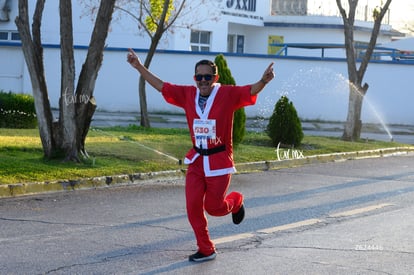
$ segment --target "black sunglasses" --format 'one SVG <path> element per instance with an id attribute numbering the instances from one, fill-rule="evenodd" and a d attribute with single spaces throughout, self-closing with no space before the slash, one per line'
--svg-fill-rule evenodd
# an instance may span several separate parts
<path id="1" fill-rule="evenodd" d="M 214 75 L 210 74 L 200 75 L 202 74 L 199 74 L 195 75 L 195 80 L 198 81 L 202 81 L 203 77 L 205 81 L 209 81 L 213 79 Z"/>

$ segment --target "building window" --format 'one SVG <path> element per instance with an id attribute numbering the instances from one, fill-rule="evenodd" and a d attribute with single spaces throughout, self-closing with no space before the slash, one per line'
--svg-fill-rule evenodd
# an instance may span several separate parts
<path id="1" fill-rule="evenodd" d="M 10 20 L 9 14 L 10 12 L 10 4 L 12 4 L 7 2 L 9 1 L 5 0 L 0 0 L 0 22 L 9 22 Z"/>
<path id="2" fill-rule="evenodd" d="M 20 34 L 18 32 L 14 31 L 0 31 L 0 41 L 20 41 Z"/>
<path id="3" fill-rule="evenodd" d="M 243 35 L 239 35 L 229 34 L 227 38 L 227 52 L 232 53 L 243 53 L 244 51 L 244 37 Z"/>
<path id="4" fill-rule="evenodd" d="M 232 53 L 234 53 L 236 50 L 236 35 L 230 34 L 229 34 L 227 38 L 227 52 Z"/>
<path id="5" fill-rule="evenodd" d="M 8 32 L 5 32 L 1 31 L 0 34 L 0 40 L 8 40 Z"/>
<path id="6" fill-rule="evenodd" d="M 237 35 L 237 45 L 236 52 L 239 53 L 244 53 L 244 36 L 242 35 Z"/>
<path id="7" fill-rule="evenodd" d="M 307 15 L 308 6 L 308 2 L 312 3 L 316 1 L 300 0 L 272 0 L 272 14 L 275 15 Z M 321 3 L 318 5 L 322 5 L 322 0 Z"/>
<path id="8" fill-rule="evenodd" d="M 18 40 L 19 41 L 21 40 L 20 35 L 18 32 L 12 32 L 11 35 L 11 40 L 14 41 Z"/>
<path id="9" fill-rule="evenodd" d="M 191 51 L 210 51 L 211 32 L 205 31 L 200 31 L 192 30 L 191 33 L 190 43 L 191 47 Z"/>

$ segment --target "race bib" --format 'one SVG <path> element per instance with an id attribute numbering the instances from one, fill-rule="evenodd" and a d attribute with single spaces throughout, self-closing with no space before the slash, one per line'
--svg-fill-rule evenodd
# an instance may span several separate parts
<path id="1" fill-rule="evenodd" d="M 193 125 L 193 129 L 195 137 L 198 140 L 216 139 L 216 120 L 212 119 L 194 119 Z"/>

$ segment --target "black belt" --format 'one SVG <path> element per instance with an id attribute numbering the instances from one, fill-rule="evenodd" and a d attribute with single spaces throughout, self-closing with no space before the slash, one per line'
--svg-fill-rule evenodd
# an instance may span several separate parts
<path id="1" fill-rule="evenodd" d="M 225 145 L 221 145 L 223 146 L 220 146 L 208 149 L 201 149 L 195 146 L 194 147 L 195 151 L 201 155 L 206 156 L 221 152 L 225 151 L 226 149 Z"/>

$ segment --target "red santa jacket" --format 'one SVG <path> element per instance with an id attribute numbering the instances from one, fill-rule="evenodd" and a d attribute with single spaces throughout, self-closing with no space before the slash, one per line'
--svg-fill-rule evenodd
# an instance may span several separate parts
<path id="1" fill-rule="evenodd" d="M 168 103 L 175 105 L 184 109 L 186 116 L 192 142 L 194 147 L 205 149 L 216 148 L 225 145 L 224 151 L 208 155 L 203 155 L 204 171 L 206 176 L 217 176 L 235 172 L 233 157 L 232 133 L 233 125 L 233 115 L 234 111 L 242 107 L 255 104 L 258 95 L 250 95 L 251 85 L 241 86 L 236 86 L 215 84 L 215 86 L 207 101 L 203 112 L 199 106 L 198 101 L 200 94 L 198 88 L 194 86 L 176 85 L 165 82 L 162 91 L 162 95 Z M 190 164 L 201 155 L 193 147 L 186 155 L 184 163 Z"/>

